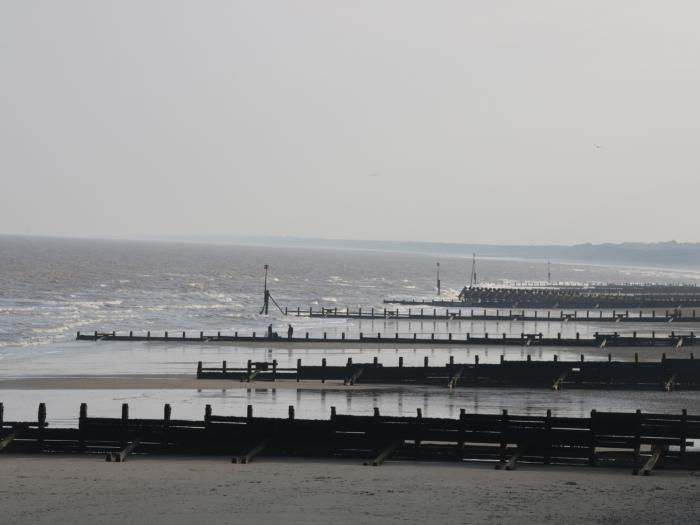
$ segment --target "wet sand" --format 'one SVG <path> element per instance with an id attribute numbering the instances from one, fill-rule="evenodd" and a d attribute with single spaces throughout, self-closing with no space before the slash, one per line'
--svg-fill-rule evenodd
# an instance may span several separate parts
<path id="1" fill-rule="evenodd" d="M 202 390 L 255 389 L 264 388 L 316 390 L 360 390 L 369 389 L 376 390 L 397 388 L 395 385 L 377 385 L 373 384 L 349 386 L 344 385 L 342 381 L 336 380 L 329 380 L 325 382 L 308 380 L 302 381 L 288 380 L 242 382 L 238 380 L 198 379 L 194 375 L 178 374 L 164 374 L 162 375 L 106 375 L 84 376 L 60 376 L 12 379 L 0 379 L 0 390 L 59 390 L 63 389 L 72 390 L 99 390 L 103 389 L 114 390 L 126 389 L 131 390 L 137 389 L 148 390 L 154 389 L 163 390 L 193 389 Z"/>
<path id="2" fill-rule="evenodd" d="M 206 524 L 348 523 L 357 524 L 416 523 L 472 523 L 516 524 L 531 523 L 606 524 L 672 523 L 676 525 L 697 524 L 699 515 L 700 472 L 658 471 L 651 477 L 634 476 L 627 470 L 522 466 L 515 472 L 493 470 L 492 465 L 388 463 L 380 467 L 365 467 L 350 461 L 309 461 L 260 459 L 250 465 L 233 465 L 225 458 L 134 457 L 125 463 L 107 463 L 99 456 L 29 456 L 3 456 L 0 465 L 4 478 L 13 480 L 0 485 L 1 523 L 63 524 L 93 523 Z"/>

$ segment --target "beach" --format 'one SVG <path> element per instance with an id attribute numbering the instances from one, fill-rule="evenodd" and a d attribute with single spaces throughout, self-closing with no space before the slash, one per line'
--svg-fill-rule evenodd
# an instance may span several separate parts
<path id="1" fill-rule="evenodd" d="M 357 524 L 402 523 L 512 524 L 531 523 L 606 524 L 673 523 L 677 525 L 696 524 L 700 515 L 700 472 L 658 471 L 651 477 L 633 476 L 629 470 L 522 465 L 515 471 L 497 471 L 490 465 L 471 464 L 387 463 L 380 467 L 368 467 L 352 461 L 304 461 L 260 458 L 248 465 L 232 465 L 226 457 L 132 457 L 127 463 L 106 463 L 101 456 L 7 456 L 0 463 L 1 476 L 14 482 L 0 485 L 0 522 L 43 524 L 105 523 L 198 524 L 349 523 Z"/>
<path id="2" fill-rule="evenodd" d="M 700 323 L 671 324 L 553 321 L 381 321 L 260 315 L 259 261 L 273 254 L 279 265 L 274 296 L 285 304 L 324 307 L 343 305 L 383 308 L 382 298 L 398 291 L 416 296 L 430 294 L 434 282 L 422 269 L 427 258 L 420 256 L 317 252 L 311 260 L 305 251 L 186 247 L 181 255 L 167 246 L 135 246 L 125 254 L 119 245 L 103 244 L 115 254 L 108 261 L 98 248 L 69 242 L 58 265 L 61 277 L 57 283 L 48 279 L 44 265 L 31 266 L 42 245 L 14 249 L 33 271 L 18 281 L 4 273 L 7 297 L 0 300 L 5 316 L 0 321 L 0 394 L 5 422 L 35 421 L 42 402 L 49 429 L 76 428 L 81 404 L 86 403 L 89 417 L 118 418 L 127 403 L 130 419 L 162 418 L 167 403 L 174 419 L 202 421 L 209 405 L 214 416 L 244 416 L 250 405 L 256 418 L 287 418 L 291 407 L 297 419 L 328 419 L 333 409 L 340 415 L 372 415 L 376 408 L 382 416 L 458 418 L 462 409 L 471 414 L 500 414 L 505 410 L 514 415 L 587 418 L 592 410 L 675 414 L 700 412 L 700 393 L 691 390 L 645 391 L 467 387 L 447 388 L 443 385 L 343 385 L 343 381 L 242 381 L 195 378 L 198 361 L 205 367 L 245 367 L 248 362 L 277 362 L 280 369 L 306 365 L 346 366 L 347 361 L 397 366 L 400 358 L 406 367 L 443 366 L 449 362 L 550 361 L 609 360 L 650 362 L 690 358 L 694 347 L 634 348 L 616 347 L 596 348 L 442 344 L 431 346 L 366 343 L 213 342 L 75 341 L 75 332 L 160 333 L 263 333 L 269 324 L 282 333 L 291 322 L 297 334 L 336 337 L 342 334 L 411 334 L 442 339 L 484 333 L 517 337 L 522 333 L 544 333 L 546 337 L 591 337 L 596 331 L 665 336 L 699 329 Z M 516 472 L 497 471 L 487 462 L 438 463 L 391 460 L 380 467 L 363 467 L 361 459 L 307 460 L 260 455 L 249 465 L 232 465 L 228 456 L 145 456 L 138 450 L 123 464 L 106 463 L 103 455 L 21 454 L 10 445 L 0 456 L 0 473 L 7 482 L 0 486 L 0 523 L 368 523 L 697 523 L 700 480 L 693 472 L 655 469 L 651 477 L 632 476 L 630 468 L 561 467 L 519 463 Z M 533 268 L 519 261 L 484 261 L 493 274 L 528 278 Z M 562 267 L 568 278 L 618 279 L 627 276 L 614 269 Z M 443 269 L 456 274 L 464 261 L 445 259 Z M 233 256 L 242 257 L 246 267 L 229 273 Z M 86 267 L 82 260 L 100 259 Z"/>

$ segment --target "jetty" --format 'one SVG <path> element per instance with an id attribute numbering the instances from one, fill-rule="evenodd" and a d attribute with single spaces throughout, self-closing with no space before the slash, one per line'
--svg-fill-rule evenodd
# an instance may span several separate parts
<path id="1" fill-rule="evenodd" d="M 700 435 L 700 416 L 690 415 L 684 410 L 678 414 L 657 414 L 590 411 L 590 417 L 556 417 L 548 410 L 545 415 L 514 415 L 505 410 L 496 414 L 460 413 L 458 418 L 424 418 L 420 407 L 413 417 L 381 416 L 377 407 L 372 415 L 340 415 L 333 406 L 328 420 L 296 419 L 293 405 L 285 418 L 254 417 L 252 405 L 248 405 L 245 416 L 213 415 L 211 405 L 206 405 L 203 420 L 173 419 L 170 405 L 165 405 L 162 419 L 131 419 L 128 404 L 122 404 L 120 417 L 109 418 L 89 417 L 86 402 L 80 405 L 77 427 L 55 428 L 48 424 L 45 404 L 40 403 L 36 421 L 4 421 L 0 402 L 0 463 L 4 453 L 52 453 L 95 454 L 111 462 L 123 462 L 137 455 L 195 454 L 224 456 L 233 463 L 250 463 L 258 457 L 349 458 L 367 465 L 378 466 L 387 461 L 491 462 L 497 469 L 514 470 L 521 464 L 629 467 L 634 474 L 650 475 L 654 469 L 700 468 L 700 452 L 691 448 Z"/>
<path id="2" fill-rule="evenodd" d="M 666 359 L 665 354 L 659 362 L 640 362 L 637 353 L 634 361 L 613 361 L 609 353 L 607 361 L 586 361 L 582 354 L 579 360 L 561 361 L 556 355 L 552 361 L 533 361 L 529 355 L 526 360 L 508 361 L 501 354 L 499 363 L 480 363 L 478 354 L 472 363 L 456 363 L 453 355 L 448 362 L 440 366 L 430 366 L 428 356 L 424 357 L 423 366 L 404 366 L 404 357 L 399 357 L 398 366 L 384 366 L 375 356 L 372 362 L 355 362 L 349 357 L 345 366 L 328 366 L 324 357 L 320 365 L 303 365 L 301 359 L 297 359 L 297 366 L 284 368 L 278 366 L 277 361 L 265 362 L 248 361 L 246 367 L 230 367 L 225 360 L 217 367 L 204 367 L 202 361 L 198 362 L 196 374 L 197 379 L 225 379 L 244 382 L 259 381 L 342 381 L 344 385 L 369 384 L 438 385 L 450 388 L 468 387 L 473 388 L 532 388 L 556 390 L 567 389 L 645 390 L 669 391 L 674 390 L 700 390 L 700 360 L 695 360 L 692 353 L 690 359 Z"/>
<path id="3" fill-rule="evenodd" d="M 551 309 L 564 308 L 592 309 L 601 308 L 679 308 L 700 307 L 700 287 L 689 286 L 674 290 L 641 290 L 637 288 L 626 290 L 623 286 L 618 290 L 599 290 L 583 287 L 558 288 L 554 287 L 537 288 L 499 287 L 464 287 L 456 299 L 405 299 L 395 298 L 385 299 L 384 303 L 407 305 L 424 305 L 450 307 L 490 307 L 513 308 L 547 308 Z"/>
<path id="4" fill-rule="evenodd" d="M 284 337 L 276 335 L 260 335 L 255 331 L 248 335 L 236 332 L 232 335 L 224 335 L 220 331 L 215 334 L 207 334 L 201 330 L 196 336 L 190 336 L 184 331 L 173 334 L 166 331 L 162 335 L 152 334 L 149 330 L 144 334 L 108 332 L 95 331 L 90 334 L 77 332 L 76 340 L 83 341 L 156 342 L 185 343 L 218 343 L 229 344 L 234 343 L 263 344 L 267 346 L 310 345 L 335 345 L 350 346 L 365 345 L 393 347 L 403 345 L 414 347 L 461 346 L 521 346 L 603 348 L 608 347 L 691 347 L 695 345 L 697 337 L 693 331 L 683 334 L 674 332 L 658 336 L 653 331 L 651 336 L 638 336 L 636 332 L 630 335 L 624 335 L 617 332 L 605 333 L 597 332 L 591 337 L 581 337 L 578 332 L 574 338 L 565 338 L 559 333 L 554 337 L 544 337 L 542 333 L 522 333 L 518 336 L 513 336 L 506 333 L 498 334 L 455 334 L 451 333 L 441 334 L 401 334 L 397 332 L 390 334 L 375 333 L 367 336 L 361 331 L 357 337 L 347 337 L 344 331 L 340 337 L 328 337 L 327 331 L 320 337 L 311 337 L 308 331 L 301 337 Z"/>
<path id="5" fill-rule="evenodd" d="M 285 308 L 285 315 L 314 318 L 333 318 L 367 320 L 450 321 L 458 321 L 535 322 L 577 322 L 608 323 L 700 323 L 700 317 L 696 317 L 696 309 L 685 313 L 680 309 L 666 310 L 657 314 L 656 310 L 632 312 L 628 309 L 621 311 L 612 310 L 606 311 L 601 310 L 569 311 L 562 310 L 556 311 L 548 310 L 540 313 L 536 310 L 514 309 L 489 311 L 485 309 L 445 309 L 440 311 L 436 308 L 401 309 L 373 308 L 358 308 L 353 310 L 349 307 L 339 309 L 322 307 L 318 309 L 297 307 L 290 309 Z"/>

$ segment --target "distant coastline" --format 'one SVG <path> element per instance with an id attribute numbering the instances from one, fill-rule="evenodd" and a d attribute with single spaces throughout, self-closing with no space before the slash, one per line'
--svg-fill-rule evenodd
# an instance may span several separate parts
<path id="1" fill-rule="evenodd" d="M 0 238 L 31 238 L 150 242 L 254 246 L 269 247 L 379 251 L 444 256 L 470 257 L 475 252 L 479 258 L 498 258 L 528 260 L 546 260 L 563 263 L 581 263 L 597 265 L 619 265 L 639 267 L 656 267 L 700 270 L 700 243 L 684 243 L 673 241 L 650 243 L 638 243 L 634 242 L 566 245 L 506 245 L 413 241 L 334 239 L 276 236 L 199 235 L 179 236 L 132 236 L 99 238 L 1 234 Z"/>
<path id="2" fill-rule="evenodd" d="M 404 241 L 350 240 L 276 236 L 222 236 L 172 237 L 173 241 L 239 244 L 262 246 L 306 248 L 323 248 L 403 252 L 460 256 L 469 256 L 474 252 L 479 257 L 490 257 L 528 259 L 549 259 L 554 261 L 633 265 L 668 266 L 687 268 L 700 268 L 700 243 L 681 243 L 674 241 L 651 243 L 634 243 L 630 242 L 616 243 L 564 245 L 508 245 Z"/>

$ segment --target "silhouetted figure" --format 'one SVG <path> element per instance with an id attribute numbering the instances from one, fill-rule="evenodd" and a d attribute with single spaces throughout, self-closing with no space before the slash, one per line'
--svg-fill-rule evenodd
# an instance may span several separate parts
<path id="1" fill-rule="evenodd" d="M 271 323 L 268 327 L 268 338 L 270 338 L 271 339 L 273 335 L 273 330 L 272 325 Z"/>
<path id="2" fill-rule="evenodd" d="M 288 329 L 287 334 L 288 332 L 288 338 L 291 339 L 292 339 L 294 330 L 291 324 L 288 324 Z"/>

